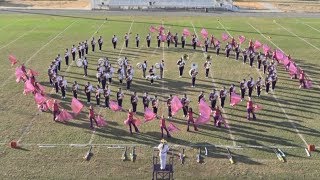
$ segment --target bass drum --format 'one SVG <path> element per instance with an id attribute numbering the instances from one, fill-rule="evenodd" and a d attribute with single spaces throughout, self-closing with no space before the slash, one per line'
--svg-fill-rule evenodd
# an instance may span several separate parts
<path id="1" fill-rule="evenodd" d="M 101 57 L 98 61 L 99 66 L 103 66 L 105 62 L 106 61 L 102 58 Z"/>
<path id="2" fill-rule="evenodd" d="M 82 59 L 78 59 L 76 62 L 76 64 L 78 67 L 82 67 L 83 65 L 83 60 Z"/>

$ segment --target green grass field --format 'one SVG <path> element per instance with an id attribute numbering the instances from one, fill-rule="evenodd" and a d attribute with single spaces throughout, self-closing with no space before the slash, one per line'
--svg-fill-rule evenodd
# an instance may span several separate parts
<path id="1" fill-rule="evenodd" d="M 278 66 L 278 81 L 275 93 L 267 95 L 263 93 L 261 98 L 254 98 L 254 101 L 262 105 L 264 110 L 258 112 L 256 121 L 246 121 L 245 102 L 235 107 L 226 106 L 224 115 L 230 124 L 230 129 L 214 127 L 212 122 L 200 127 L 200 132 L 186 132 L 186 120 L 182 118 L 182 111 L 171 121 L 182 130 L 169 139 L 170 145 L 179 145 L 174 148 L 177 154 L 185 145 L 187 158 L 184 166 L 180 165 L 177 157 L 175 157 L 175 179 L 249 178 L 254 179 L 262 178 L 273 179 L 316 179 L 320 172 L 316 169 L 320 164 L 319 151 L 313 152 L 311 157 L 307 157 L 304 149 L 307 143 L 320 147 L 319 100 L 320 71 L 318 54 L 320 50 L 320 20 L 310 18 L 275 18 L 259 18 L 226 16 L 222 17 L 167 17 L 145 16 L 109 16 L 107 22 L 103 16 L 95 16 L 75 18 L 69 17 L 25 14 L 0 14 L 0 45 L 1 63 L 0 80 L 1 84 L 0 97 L 0 144 L 0 179 L 151 179 L 153 146 L 158 145 L 161 135 L 158 122 L 154 121 L 140 126 L 141 133 L 131 136 L 123 122 L 126 118 L 126 113 L 112 111 L 97 107 L 94 110 L 101 113 L 108 121 L 108 126 L 96 129 L 96 134 L 89 129 L 88 111 L 87 107 L 76 119 L 64 124 L 53 122 L 51 113 L 39 113 L 32 97 L 22 95 L 23 85 L 15 83 L 14 70 L 7 61 L 8 54 L 13 54 L 28 67 L 40 72 L 38 80 L 41 84 L 46 86 L 47 94 L 54 98 L 61 99 L 61 105 L 70 111 L 71 91 L 67 92 L 67 98 L 63 100 L 48 85 L 47 68 L 49 64 L 58 53 L 64 54 L 64 50 L 81 41 L 102 35 L 105 41 L 103 50 L 88 54 L 89 66 L 88 78 L 83 78 L 83 69 L 76 67 L 74 62 L 67 68 L 63 60 L 61 74 L 65 76 L 70 86 L 74 80 L 79 81 L 81 91 L 85 82 L 97 83 L 95 76 L 96 61 L 101 57 L 107 56 L 114 65 L 119 57 L 127 56 L 133 65 L 147 59 L 150 65 L 164 59 L 166 65 L 165 78 L 156 82 L 153 86 L 141 77 L 143 73 L 136 68 L 132 91 L 137 91 L 139 96 L 146 90 L 152 95 L 156 94 L 164 101 L 169 94 L 180 95 L 187 93 L 192 102 L 193 109 L 198 113 L 197 98 L 200 91 L 204 90 L 207 98 L 213 87 L 220 89 L 224 86 L 229 87 L 231 83 L 235 83 L 239 91 L 238 82 L 249 74 L 256 79 L 260 76 L 260 72 L 246 64 L 225 58 L 224 53 L 217 57 L 211 48 L 208 54 L 213 55 L 212 78 L 205 79 L 203 64 L 205 59 L 200 47 L 194 52 L 189 45 L 186 49 L 176 48 L 156 48 L 156 35 L 153 34 L 152 48 L 146 48 L 145 38 L 151 25 L 157 26 L 162 24 L 173 33 L 181 33 L 185 27 L 198 34 L 203 27 L 221 39 L 223 31 L 235 37 L 242 35 L 268 44 L 274 48 L 280 48 L 294 59 L 313 79 L 313 88 L 308 90 L 299 89 L 298 80 L 292 80 L 282 66 Z M 118 146 L 137 146 L 137 159 L 134 163 L 121 161 L 122 150 L 108 148 L 112 145 Z M 177 59 L 186 53 L 190 56 L 183 79 L 178 77 Z M 191 87 L 191 79 L 187 73 L 192 62 L 198 63 L 200 67 L 195 89 Z M 201 165 L 196 162 L 197 147 L 207 146 L 210 152 Z M 286 154 L 286 163 L 282 163 L 278 160 L 271 147 L 280 147 Z M 128 31 L 132 32 L 129 48 L 122 48 L 124 34 Z M 94 155 L 89 162 L 82 159 L 88 149 L 88 144 L 92 144 Z M 10 140 L 20 140 L 23 149 L 19 150 L 8 148 Z M 230 146 L 236 164 L 230 164 L 226 156 L 225 146 Z M 119 87 L 126 88 L 114 78 L 111 99 L 115 99 L 116 91 Z M 113 34 L 119 35 L 118 49 L 112 50 L 111 39 Z M 135 48 L 134 37 L 137 32 L 142 39 L 140 48 Z M 129 102 L 130 92 L 126 92 L 123 108 L 131 108 Z M 138 116 L 143 118 L 141 97 L 138 109 Z M 159 111 L 168 114 L 163 102 Z M 85 95 L 80 92 L 80 99 L 85 103 Z M 83 144 L 84 146 L 75 147 L 70 144 Z M 45 143 L 49 147 L 42 147 Z"/>

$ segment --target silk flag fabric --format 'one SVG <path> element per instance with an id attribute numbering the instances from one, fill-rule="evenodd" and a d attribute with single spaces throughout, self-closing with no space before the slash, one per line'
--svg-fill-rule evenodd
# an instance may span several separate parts
<path id="1" fill-rule="evenodd" d="M 231 96 L 231 100 L 230 105 L 233 106 L 234 106 L 240 103 L 241 101 L 241 96 L 237 94 L 234 92 L 232 92 Z"/>
<path id="2" fill-rule="evenodd" d="M 164 34 L 162 34 L 161 37 L 161 41 L 164 42 L 167 40 L 167 36 Z"/>
<path id="3" fill-rule="evenodd" d="M 294 63 L 290 63 L 289 71 L 290 75 L 298 74 L 298 70 L 296 66 L 295 67 Z"/>
<path id="4" fill-rule="evenodd" d="M 162 33 L 162 32 L 166 29 L 162 26 L 161 25 L 158 29 L 158 30 L 160 33 L 161 35 Z"/>
<path id="5" fill-rule="evenodd" d="M 276 52 L 276 56 L 277 60 L 282 60 L 284 57 L 285 56 L 283 52 L 277 49 L 275 52 Z"/>
<path id="6" fill-rule="evenodd" d="M 27 73 L 29 75 L 34 76 L 38 76 L 39 74 L 39 73 L 31 69 L 29 69 Z"/>
<path id="7" fill-rule="evenodd" d="M 48 99 L 46 102 L 48 108 L 52 111 L 53 111 L 53 109 L 54 99 Z M 59 101 L 58 104 L 59 106 Z"/>
<path id="8" fill-rule="evenodd" d="M 183 30 L 183 35 L 188 36 L 192 35 L 191 34 L 190 31 L 186 28 L 184 29 Z"/>
<path id="9" fill-rule="evenodd" d="M 262 46 L 264 54 L 268 54 L 266 53 L 269 52 L 271 48 L 269 46 L 265 44 L 262 45 Z"/>
<path id="10" fill-rule="evenodd" d="M 305 80 L 305 85 L 307 89 L 313 88 L 312 87 L 312 81 L 310 80 Z"/>
<path id="11" fill-rule="evenodd" d="M 59 114 L 56 118 L 57 121 L 63 122 L 68 121 L 72 119 L 73 119 L 73 117 L 70 113 L 63 109 L 62 109 Z"/>
<path id="12" fill-rule="evenodd" d="M 229 35 L 225 33 L 223 33 L 222 36 L 222 40 L 225 41 L 229 39 Z"/>
<path id="13" fill-rule="evenodd" d="M 196 121 L 195 120 L 195 124 L 205 124 L 209 122 L 210 120 L 211 109 L 207 103 L 202 99 L 201 98 L 199 105 L 199 114 L 200 114 Z"/>
<path id="14" fill-rule="evenodd" d="M 254 49 L 259 49 L 262 45 L 257 39 L 254 44 Z"/>
<path id="15" fill-rule="evenodd" d="M 96 120 L 97 124 L 99 127 L 103 127 L 107 125 L 106 120 L 102 117 L 99 115 L 97 117 L 96 115 Z"/>
<path id="16" fill-rule="evenodd" d="M 240 44 L 244 43 L 246 39 L 245 36 L 240 35 L 239 38 L 238 36 L 239 42 Z"/>
<path id="17" fill-rule="evenodd" d="M 258 104 L 254 104 L 253 108 L 254 106 L 254 112 L 256 112 L 262 110 L 262 106 Z"/>
<path id="18" fill-rule="evenodd" d="M 207 38 L 208 34 L 208 31 L 204 28 L 203 28 L 200 33 L 201 33 L 201 34 L 203 38 Z"/>
<path id="19" fill-rule="evenodd" d="M 110 101 L 109 104 L 110 109 L 113 111 L 120 111 L 122 109 L 118 104 L 118 103 L 114 101 Z"/>
<path id="20" fill-rule="evenodd" d="M 145 108 L 144 116 L 145 122 L 148 122 L 154 120 L 156 116 L 155 112 L 154 114 L 153 111 L 151 109 L 147 108 Z"/>
<path id="21" fill-rule="evenodd" d="M 73 97 L 71 103 L 71 108 L 74 114 L 76 114 L 76 115 L 80 113 L 84 106 L 79 100 Z"/>
<path id="22" fill-rule="evenodd" d="M 171 103 L 172 116 L 173 115 L 175 115 L 183 106 L 180 100 L 177 96 L 173 96 Z"/>
<path id="23" fill-rule="evenodd" d="M 157 31 L 157 30 L 154 26 L 150 26 L 149 31 L 153 33 Z"/>
<path id="24" fill-rule="evenodd" d="M 32 92 L 36 89 L 35 88 L 31 82 L 30 80 L 27 80 L 24 85 L 24 94 L 27 94 Z"/>
<path id="25" fill-rule="evenodd" d="M 46 100 L 46 98 L 42 95 L 39 93 L 35 93 L 34 97 L 36 104 L 40 105 L 44 103 Z"/>
<path id="26" fill-rule="evenodd" d="M 45 88 L 39 83 L 36 84 L 36 85 L 38 88 L 40 92 L 40 93 L 44 94 L 45 92 Z"/>
<path id="27" fill-rule="evenodd" d="M 25 74 L 22 69 L 21 67 L 17 67 L 15 70 L 16 82 L 20 82 L 20 81 Z"/>
<path id="28" fill-rule="evenodd" d="M 8 58 L 11 64 L 12 67 L 14 65 L 18 62 L 15 56 L 11 55 L 9 55 L 9 58 Z"/>
<path id="29" fill-rule="evenodd" d="M 172 123 L 170 122 L 167 128 L 170 133 L 174 133 L 175 132 L 180 131 L 180 129 Z"/>
<path id="30" fill-rule="evenodd" d="M 136 118 L 135 118 L 132 120 L 133 122 L 136 126 L 140 126 L 142 123 L 140 119 Z M 124 123 L 125 125 L 129 125 L 129 119 L 128 119 L 124 121 Z"/>

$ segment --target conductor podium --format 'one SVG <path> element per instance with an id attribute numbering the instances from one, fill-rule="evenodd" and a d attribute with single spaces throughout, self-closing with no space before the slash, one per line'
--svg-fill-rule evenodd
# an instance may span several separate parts
<path id="1" fill-rule="evenodd" d="M 153 169 L 152 180 L 164 179 L 169 180 L 173 179 L 173 172 L 174 174 L 173 167 L 173 156 L 171 155 L 170 157 L 168 156 L 166 167 L 163 171 L 162 169 L 161 171 L 160 164 L 159 156 L 155 155 L 153 155 Z"/>

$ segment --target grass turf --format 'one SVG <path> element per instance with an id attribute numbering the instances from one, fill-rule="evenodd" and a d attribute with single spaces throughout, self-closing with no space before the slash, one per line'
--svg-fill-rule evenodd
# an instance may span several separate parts
<path id="1" fill-rule="evenodd" d="M 314 177 L 320 173 L 312 168 L 319 164 L 317 151 L 308 160 L 303 149 L 305 145 L 298 135 L 290 120 L 309 144 L 319 145 L 319 125 L 318 121 L 319 109 L 319 70 L 316 55 L 319 51 L 286 30 L 289 30 L 317 47 L 320 43 L 320 36 L 315 29 L 320 29 L 320 24 L 316 19 L 308 18 L 299 19 L 287 18 L 277 18 L 276 22 L 287 29 L 276 24 L 269 18 L 224 17 L 217 21 L 218 17 L 185 17 L 181 18 L 165 17 L 161 18 L 141 16 L 114 16 L 105 21 L 103 17 L 81 18 L 18 14 L 16 15 L 2 15 L 0 19 L 1 64 L 3 64 L 0 74 L 1 87 L 0 100 L 1 104 L 0 139 L 4 144 L 1 148 L 1 170 L 3 178 L 86 178 L 95 177 L 99 178 L 128 179 L 132 176 L 136 176 L 140 179 L 147 179 L 151 176 L 152 147 L 158 143 L 160 138 L 159 122 L 154 121 L 141 126 L 141 134 L 130 136 L 123 122 L 127 113 L 115 113 L 96 106 L 96 112 L 100 112 L 108 121 L 108 127 L 97 129 L 95 134 L 88 128 L 87 109 L 75 119 L 65 125 L 53 122 L 51 113 L 38 113 L 32 97 L 22 95 L 23 85 L 15 83 L 12 75 L 14 71 L 6 60 L 9 53 L 15 54 L 21 62 L 26 62 L 27 66 L 40 72 L 38 79 L 46 87 L 51 97 L 60 99 L 60 94 L 54 94 L 48 83 L 46 69 L 50 62 L 58 53 L 64 54 L 64 49 L 81 41 L 102 35 L 105 41 L 102 52 L 89 53 L 89 78 L 82 78 L 83 70 L 72 63 L 68 69 L 63 61 L 61 72 L 69 82 L 78 81 L 83 89 L 83 84 L 88 81 L 96 85 L 95 70 L 97 59 L 104 56 L 109 57 L 114 64 L 119 57 L 127 56 L 133 65 L 146 59 L 150 64 L 154 64 L 164 58 L 166 67 L 165 78 L 150 86 L 149 82 L 141 78 L 142 72 L 135 68 L 135 75 L 131 91 L 137 91 L 139 96 L 146 90 L 152 95 L 157 94 L 161 100 L 166 99 L 170 93 L 180 95 L 186 92 L 192 101 L 191 106 L 198 113 L 197 98 L 200 91 L 204 89 L 207 99 L 212 87 L 220 89 L 224 86 L 229 87 L 232 82 L 236 84 L 248 74 L 256 79 L 260 75 L 257 70 L 232 59 L 226 59 L 223 54 L 218 57 L 213 56 L 212 78 L 205 79 L 203 67 L 204 57 L 200 47 L 194 52 L 189 46 L 185 49 L 177 48 L 156 48 L 155 36 L 153 33 L 152 48 L 147 49 L 145 39 L 150 25 L 160 25 L 163 19 L 164 26 L 172 32 L 181 34 L 183 28 L 187 28 L 192 32 L 200 33 L 201 28 L 205 27 L 211 33 L 219 37 L 227 31 L 233 36 L 243 35 L 249 38 L 257 39 L 274 47 L 268 39 L 294 58 L 313 79 L 316 84 L 312 90 L 299 90 L 297 80 L 291 80 L 282 67 L 278 66 L 278 81 L 275 96 L 263 94 L 262 98 L 254 98 L 254 101 L 263 105 L 263 110 L 257 113 L 258 120 L 249 122 L 245 118 L 245 103 L 233 108 L 227 105 L 225 109 L 225 115 L 230 123 L 233 140 L 228 129 L 213 127 L 212 123 L 200 127 L 200 132 L 186 132 L 186 123 L 181 112 L 172 120 L 181 130 L 168 141 L 173 144 L 187 146 L 187 160 L 185 166 L 176 165 L 175 178 L 207 179 L 215 176 L 228 179 L 234 177 L 247 178 L 274 178 L 273 174 L 283 178 L 299 178 Z M 195 159 L 196 151 L 193 147 L 199 145 L 219 145 L 233 146 L 235 142 L 237 146 L 272 146 L 283 147 L 287 155 L 287 163 L 280 164 L 273 152 L 267 148 L 260 149 L 248 148 L 232 150 L 237 165 L 229 165 L 225 150 L 220 148 L 209 148 L 211 154 L 205 160 L 205 164 L 196 164 Z M 88 148 L 67 147 L 68 144 L 86 144 L 90 141 L 94 144 L 131 144 L 148 145 L 137 149 L 138 158 L 135 164 L 120 161 L 121 152 L 102 146 L 95 146 L 93 160 L 83 163 L 82 158 Z M 183 78 L 178 78 L 176 61 L 184 53 L 189 54 L 190 58 Z M 195 89 L 191 87 L 190 77 L 187 75 L 191 62 L 197 62 L 200 66 Z M 6 148 L 8 141 L 20 139 L 26 150 L 15 150 Z M 122 48 L 124 34 L 131 28 L 132 33 L 129 48 Z M 114 51 L 111 46 L 111 36 L 116 33 L 119 38 L 118 48 Z M 111 99 L 115 99 L 117 87 L 126 88 L 114 79 Z M 71 94 L 69 90 L 66 100 L 61 100 L 63 106 L 70 111 Z M 137 32 L 141 38 L 140 48 L 135 48 L 134 37 Z M 59 144 L 54 148 L 40 148 L 35 144 Z M 130 108 L 129 99 L 130 93 L 126 92 L 124 108 Z M 143 118 L 141 98 L 138 107 L 138 116 Z M 160 108 L 160 113 L 167 114 L 163 101 Z M 84 93 L 80 93 L 80 99 L 85 101 Z M 209 50 L 209 54 L 214 55 L 213 50 Z M 307 27 L 303 22 L 315 28 Z M 260 33 L 271 38 L 264 38 Z"/>

